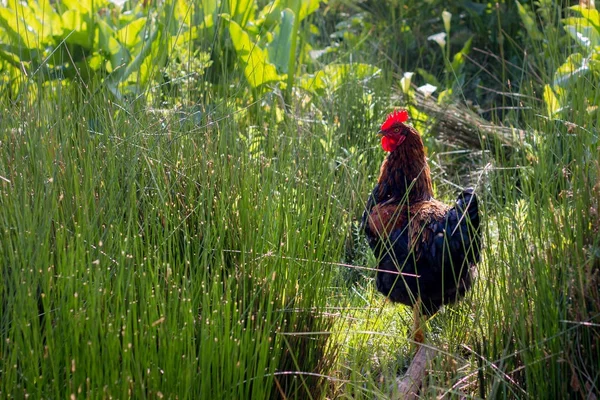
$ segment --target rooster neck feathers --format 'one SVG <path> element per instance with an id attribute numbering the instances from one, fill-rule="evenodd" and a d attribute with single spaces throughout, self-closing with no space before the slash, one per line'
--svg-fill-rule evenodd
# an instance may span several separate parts
<path id="1" fill-rule="evenodd" d="M 403 200 L 408 192 L 408 204 L 415 203 L 420 201 L 429 200 L 433 197 L 433 193 L 429 167 L 426 160 L 423 143 L 418 133 L 411 126 L 406 126 L 407 131 L 406 138 L 401 145 L 391 152 L 387 156 L 381 167 L 379 179 L 379 190 L 378 197 L 379 201 L 387 201 L 393 199 L 398 202 Z"/>

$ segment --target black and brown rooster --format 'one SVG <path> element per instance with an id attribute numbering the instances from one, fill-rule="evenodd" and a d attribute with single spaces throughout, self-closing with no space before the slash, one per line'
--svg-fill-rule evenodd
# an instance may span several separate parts
<path id="1" fill-rule="evenodd" d="M 382 165 L 378 181 L 369 198 L 362 219 L 362 224 L 369 244 L 378 260 L 376 288 L 392 301 L 414 306 L 415 325 L 413 335 L 414 341 L 423 342 L 424 335 L 420 327 L 421 313 L 430 316 L 437 312 L 442 305 L 454 302 L 463 297 L 470 288 L 476 271 L 475 264 L 480 260 L 480 220 L 477 196 L 471 188 L 462 192 L 452 207 L 434 199 L 429 168 L 420 134 L 407 123 L 408 111 L 402 110 L 391 113 L 382 125 L 380 131 L 382 149 L 389 153 Z"/>

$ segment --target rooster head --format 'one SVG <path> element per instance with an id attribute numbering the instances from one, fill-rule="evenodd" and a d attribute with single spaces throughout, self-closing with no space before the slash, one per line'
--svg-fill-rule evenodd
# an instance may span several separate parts
<path id="1" fill-rule="evenodd" d="M 389 152 L 394 151 L 406 138 L 411 132 L 410 128 L 404 124 L 408 119 L 408 112 L 405 110 L 396 110 L 387 116 L 378 133 L 382 135 L 381 140 L 381 144 L 384 151 Z"/>

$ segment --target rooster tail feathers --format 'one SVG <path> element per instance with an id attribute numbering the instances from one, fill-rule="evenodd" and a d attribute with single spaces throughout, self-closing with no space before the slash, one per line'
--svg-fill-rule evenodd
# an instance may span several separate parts
<path id="1" fill-rule="evenodd" d="M 470 224 L 476 231 L 479 227 L 480 222 L 479 215 L 478 199 L 475 193 L 473 188 L 467 188 L 460 194 L 456 202 L 456 209 L 460 215 L 464 215 L 470 220 Z"/>
<path id="2" fill-rule="evenodd" d="M 459 237 L 464 244 L 470 244 L 466 254 L 467 260 L 471 263 L 475 263 L 479 261 L 480 257 L 480 222 L 479 205 L 477 196 L 472 188 L 466 188 L 458 197 L 455 208 L 459 219 L 457 228 L 459 232 Z"/>

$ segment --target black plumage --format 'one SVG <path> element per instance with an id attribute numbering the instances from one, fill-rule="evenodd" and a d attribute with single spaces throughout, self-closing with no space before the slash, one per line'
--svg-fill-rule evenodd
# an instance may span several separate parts
<path id="1" fill-rule="evenodd" d="M 421 311 L 428 315 L 432 315 L 444 304 L 451 303 L 463 297 L 470 288 L 476 271 L 475 264 L 480 260 L 480 223 L 477 197 L 471 188 L 463 191 L 452 208 L 434 200 L 417 203 L 412 206 L 387 204 L 382 207 L 372 206 L 370 212 L 366 211 L 363 220 L 371 219 L 370 223 L 365 223 L 365 232 L 370 246 L 379 260 L 376 282 L 377 289 L 392 301 L 412 306 L 416 304 L 418 297 L 421 301 Z M 388 226 L 382 227 L 376 226 L 386 210 L 394 209 L 393 216 L 384 223 Z"/>

